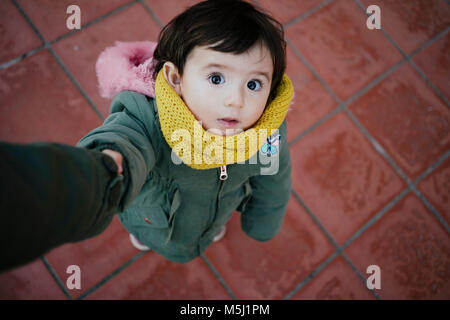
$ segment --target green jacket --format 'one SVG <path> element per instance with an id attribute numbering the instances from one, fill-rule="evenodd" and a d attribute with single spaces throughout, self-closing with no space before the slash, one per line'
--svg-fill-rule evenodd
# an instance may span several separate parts
<path id="1" fill-rule="evenodd" d="M 269 166 L 267 156 L 257 151 L 254 157 L 259 157 L 255 164 L 233 164 L 226 167 L 228 175 L 226 180 L 219 180 L 220 168 L 197 170 L 183 164 L 175 164 L 171 159 L 171 150 L 161 131 L 155 99 L 133 91 L 123 91 L 115 96 L 111 105 L 111 113 L 101 126 L 90 132 L 78 142 L 78 146 L 99 150 L 107 148 L 120 152 L 124 158 L 124 181 L 125 187 L 119 203 L 119 219 L 127 230 L 152 249 L 170 260 L 182 263 L 187 262 L 197 257 L 206 249 L 220 229 L 231 217 L 236 209 L 241 215 L 241 223 L 243 231 L 252 238 L 261 241 L 270 240 L 279 232 L 291 192 L 291 164 L 289 150 L 286 140 L 286 120 L 279 129 L 280 138 L 278 173 L 271 175 L 261 175 L 261 169 Z M 259 159 L 266 161 L 264 165 Z"/>

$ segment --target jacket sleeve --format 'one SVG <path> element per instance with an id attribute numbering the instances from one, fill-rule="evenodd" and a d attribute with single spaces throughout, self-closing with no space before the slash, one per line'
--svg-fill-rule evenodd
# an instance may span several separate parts
<path id="1" fill-rule="evenodd" d="M 141 94 L 129 91 L 125 91 L 116 95 L 111 105 L 111 113 L 105 120 L 103 125 L 93 130 L 80 140 L 77 145 L 83 147 L 100 151 L 104 149 L 111 149 L 121 153 L 123 157 L 123 170 L 125 191 L 119 203 L 119 211 L 123 212 L 138 195 L 146 179 L 148 174 L 155 164 L 155 155 L 150 136 L 147 131 L 143 122 L 152 123 L 153 119 L 151 116 L 151 106 L 145 96 Z"/>
<path id="2" fill-rule="evenodd" d="M 279 130 L 281 137 L 278 161 L 278 172 L 272 175 L 258 175 L 250 178 L 250 197 L 244 207 L 241 217 L 241 225 L 244 232 L 253 239 L 260 241 L 267 241 L 271 239 L 280 231 L 284 216 L 291 192 L 291 162 L 289 148 L 286 138 L 286 124 L 285 120 Z"/>
<path id="3" fill-rule="evenodd" d="M 0 167 L 2 174 L 0 181 L 0 272 L 30 262 L 54 248 L 66 243 L 80 241 L 99 234 L 109 225 L 117 211 L 118 201 L 123 190 L 123 177 L 117 174 L 117 166 L 109 156 L 100 152 L 57 143 L 37 142 L 25 145 L 0 142 Z"/>

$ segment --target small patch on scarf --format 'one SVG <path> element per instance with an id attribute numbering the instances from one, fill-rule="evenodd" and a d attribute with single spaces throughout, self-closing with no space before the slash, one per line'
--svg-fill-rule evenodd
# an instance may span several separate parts
<path id="1" fill-rule="evenodd" d="M 266 155 L 269 157 L 274 155 L 278 152 L 281 139 L 281 135 L 279 134 L 275 134 L 275 135 L 268 137 L 266 141 L 262 146 L 260 149 L 261 153 Z"/>

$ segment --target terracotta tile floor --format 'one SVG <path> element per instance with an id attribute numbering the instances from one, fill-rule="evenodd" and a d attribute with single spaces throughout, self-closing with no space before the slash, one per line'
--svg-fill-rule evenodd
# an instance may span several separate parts
<path id="1" fill-rule="evenodd" d="M 0 299 L 450 299 L 450 243 L 449 239 L 450 199 L 450 89 L 449 85 L 450 63 L 450 6 L 447 0 L 251 0 L 257 5 L 266 9 L 284 24 L 287 37 L 288 73 L 296 87 L 293 110 L 288 113 L 288 137 L 292 160 L 293 190 L 281 232 L 270 242 L 260 243 L 243 235 L 237 213 L 229 222 L 227 235 L 221 242 L 212 244 L 201 257 L 183 265 L 172 263 L 152 252 L 140 253 L 130 245 L 127 233 L 116 217 L 106 231 L 96 238 L 56 248 L 35 261 L 0 275 Z M 45 140 L 74 144 L 89 131 L 99 125 L 108 114 L 109 102 L 98 95 L 94 65 L 99 53 L 116 41 L 156 40 L 161 27 L 184 8 L 197 2 L 192 0 L 110 0 L 100 1 L 6 0 L 0 2 L 0 99 L 0 140 L 18 142 Z M 83 29 L 72 33 L 65 27 L 66 7 L 76 2 L 81 8 Z M 374 3 L 380 7 L 382 30 L 368 30 L 364 8 Z M 82 271 L 82 289 L 66 288 L 68 265 L 79 265 Z M 380 266 L 382 288 L 369 290 L 366 284 L 370 264 Z"/>

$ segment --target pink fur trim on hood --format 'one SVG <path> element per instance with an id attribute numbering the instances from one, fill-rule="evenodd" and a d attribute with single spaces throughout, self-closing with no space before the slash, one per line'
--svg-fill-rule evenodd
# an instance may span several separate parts
<path id="1" fill-rule="evenodd" d="M 152 76 L 153 70 L 152 61 L 153 63 L 153 53 L 158 43 L 149 41 L 141 41 L 139 42 L 116 42 L 114 46 L 106 48 L 100 55 L 96 63 L 96 70 L 99 87 L 100 95 L 105 98 L 112 98 L 118 93 L 124 90 L 131 90 L 151 97 L 155 97 L 154 90 L 154 81 Z"/>

